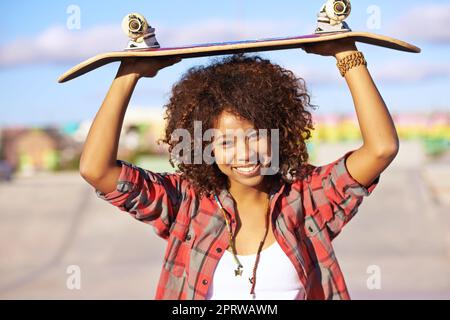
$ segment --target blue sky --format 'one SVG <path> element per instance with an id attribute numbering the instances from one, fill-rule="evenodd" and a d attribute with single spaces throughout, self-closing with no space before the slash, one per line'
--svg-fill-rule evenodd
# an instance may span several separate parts
<path id="1" fill-rule="evenodd" d="M 139 12 L 145 15 L 156 29 L 159 42 L 164 46 L 205 42 L 301 35 L 313 32 L 317 13 L 324 0 L 295 1 L 243 0 L 217 1 L 136 1 L 22 1 L 0 2 L 1 17 L 0 22 L 0 126 L 58 124 L 89 119 L 94 116 L 116 72 L 118 64 L 112 64 L 64 84 L 56 83 L 58 76 L 77 63 L 97 53 L 112 50 L 121 50 L 128 40 L 120 31 L 120 23 L 124 15 L 130 12 Z M 391 112 L 445 110 L 450 111 L 449 95 L 450 85 L 450 1 L 415 1 L 359 0 L 352 2 L 353 10 L 348 22 L 353 30 L 373 32 L 397 37 L 420 46 L 424 51 L 419 55 L 411 54 L 364 45 L 358 47 L 366 55 L 370 70 Z M 293 70 L 299 76 L 304 77 L 319 113 L 334 112 L 354 112 L 351 97 L 344 80 L 339 77 L 333 58 L 309 55 L 300 50 L 281 51 L 261 53 L 262 56 Z M 167 99 L 171 87 L 190 66 L 208 63 L 208 58 L 187 59 L 173 67 L 162 71 L 156 78 L 141 80 L 131 101 L 131 107 L 161 108 Z M 66 23 L 70 16 L 66 9 L 75 4 L 80 10 L 80 30 L 68 30 Z M 374 18 L 372 8 L 379 9 L 379 28 L 369 27 L 367 22 Z"/>

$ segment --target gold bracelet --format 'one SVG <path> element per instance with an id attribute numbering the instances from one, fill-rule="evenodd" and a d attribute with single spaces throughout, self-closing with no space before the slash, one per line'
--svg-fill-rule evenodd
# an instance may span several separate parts
<path id="1" fill-rule="evenodd" d="M 337 61 L 337 66 L 343 78 L 347 72 L 351 69 L 358 66 L 362 65 L 367 66 L 367 61 L 366 61 L 362 52 L 358 51 L 351 54 Z"/>

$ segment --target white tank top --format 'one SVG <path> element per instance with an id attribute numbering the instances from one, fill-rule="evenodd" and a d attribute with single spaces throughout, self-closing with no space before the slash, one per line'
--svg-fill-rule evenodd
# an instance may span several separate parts
<path id="1" fill-rule="evenodd" d="M 234 271 L 237 265 L 233 257 L 232 253 L 226 249 L 215 270 L 212 282 L 207 295 L 208 300 L 304 300 L 304 289 L 299 279 L 296 271 L 292 263 L 280 246 L 276 240 L 272 245 L 261 251 L 256 277 L 255 294 L 251 295 L 251 284 L 249 280 L 253 275 L 253 271 L 256 255 L 236 255 L 243 266 L 243 272 L 241 276 L 235 276 Z"/>

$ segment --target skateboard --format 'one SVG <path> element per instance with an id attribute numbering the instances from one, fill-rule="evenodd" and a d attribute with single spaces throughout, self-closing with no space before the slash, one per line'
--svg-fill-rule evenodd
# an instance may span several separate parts
<path id="1" fill-rule="evenodd" d="M 317 21 L 317 26 L 315 32 L 309 35 L 227 42 L 198 44 L 175 47 L 161 47 L 156 39 L 155 28 L 151 27 L 145 17 L 137 13 L 128 14 L 122 21 L 122 29 L 130 39 L 126 48 L 121 51 L 111 52 L 97 55 L 75 66 L 59 77 L 58 82 L 62 83 L 73 79 L 107 64 L 128 58 L 171 57 L 190 58 L 250 52 L 254 52 L 302 48 L 308 44 L 349 38 L 359 42 L 406 52 L 419 53 L 421 49 L 409 43 L 389 37 L 372 33 L 352 31 L 345 21 L 351 13 L 351 0 L 327 0 L 320 10 Z"/>

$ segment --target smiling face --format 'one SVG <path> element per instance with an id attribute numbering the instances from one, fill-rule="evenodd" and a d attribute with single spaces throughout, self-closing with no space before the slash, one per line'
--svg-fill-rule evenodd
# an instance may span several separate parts
<path id="1" fill-rule="evenodd" d="M 249 185 L 257 184 L 263 178 L 245 176 L 232 170 L 231 163 L 224 161 L 218 166 L 212 150 L 211 138 L 215 133 L 214 128 L 224 129 L 229 128 L 264 128 L 271 141 L 271 166 L 261 170 L 266 181 L 260 186 L 269 188 L 274 183 L 303 178 L 310 174 L 304 164 L 308 162 L 307 140 L 311 138 L 311 133 L 314 128 L 311 111 L 316 108 L 310 104 L 310 98 L 303 80 L 290 71 L 259 56 L 227 55 L 224 59 L 208 65 L 191 68 L 172 89 L 172 96 L 165 106 L 167 119 L 164 137 L 161 141 L 167 144 L 172 151 L 179 151 L 180 139 L 173 139 L 173 134 L 183 128 L 183 141 L 190 142 L 190 148 L 179 152 L 190 162 L 172 163 L 178 156 L 171 160 L 172 165 L 191 183 L 198 194 L 203 195 L 219 192 L 225 187 L 231 188 L 230 180 Z M 234 164 L 244 163 L 251 158 L 241 153 L 238 146 L 233 146 L 234 155 L 229 155 Z M 218 156 L 223 155 L 228 144 L 234 145 L 230 140 L 216 150 Z M 248 121 L 222 113 L 226 110 L 233 114 L 244 116 Z M 254 191 L 241 188 L 235 192 Z"/>
<path id="2" fill-rule="evenodd" d="M 213 144 L 213 150 L 217 165 L 221 172 L 225 174 L 229 179 L 231 185 L 237 183 L 249 187 L 255 187 L 260 186 L 263 181 L 264 177 L 261 173 L 261 168 L 269 165 L 271 152 L 270 145 L 270 139 L 259 134 L 252 123 L 225 110 L 217 119 L 215 127 L 219 133 L 214 139 Z"/>

